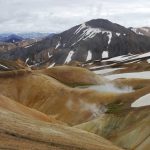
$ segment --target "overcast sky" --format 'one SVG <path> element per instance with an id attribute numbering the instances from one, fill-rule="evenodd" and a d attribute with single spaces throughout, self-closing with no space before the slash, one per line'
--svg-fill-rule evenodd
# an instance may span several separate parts
<path id="1" fill-rule="evenodd" d="M 0 0 L 0 33 L 9 32 L 59 32 L 67 29 L 73 26 L 89 20 L 98 18 L 109 19 L 109 20 L 120 24 L 127 27 L 133 26 L 135 27 L 146 26 L 150 26 L 150 0 Z"/>

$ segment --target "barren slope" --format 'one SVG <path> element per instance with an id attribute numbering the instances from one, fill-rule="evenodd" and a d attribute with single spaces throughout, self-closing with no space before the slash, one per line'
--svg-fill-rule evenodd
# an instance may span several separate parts
<path id="1" fill-rule="evenodd" d="M 52 77 L 61 82 L 70 86 L 89 85 L 96 84 L 104 84 L 107 80 L 103 77 L 101 75 L 101 77 L 86 69 L 80 67 L 64 66 L 56 66 L 58 67 L 54 67 L 47 69 L 41 70 L 40 72 L 44 74 Z"/>
<path id="2" fill-rule="evenodd" d="M 72 125 L 79 123 L 81 123 L 100 115 L 107 111 L 107 105 L 112 103 L 118 103 L 118 104 L 122 102 L 124 104 L 121 110 L 127 108 L 133 101 L 142 96 L 149 93 L 150 89 L 149 85 L 139 89 L 134 92 L 122 94 L 109 92 L 98 92 L 94 90 L 83 89 L 75 88 L 71 88 L 64 85 L 53 78 L 52 77 L 35 72 L 30 72 L 28 73 L 24 72 L 24 73 L 12 76 L 6 78 L 6 75 L 0 77 L 0 90 L 2 95 L 6 96 L 31 108 L 34 108 L 46 114 L 51 115 L 56 115 L 56 118 L 64 122 L 66 122 Z M 7 72 L 4 73 L 7 74 Z M 10 71 L 9 74 L 10 76 Z"/>
<path id="3" fill-rule="evenodd" d="M 21 104 L 2 95 L 0 95 L 0 108 L 2 108 L 8 110 L 12 112 L 14 112 L 18 114 L 24 115 L 30 117 L 34 119 L 37 119 L 43 121 L 55 123 L 60 123 L 60 122 L 56 120 L 53 116 L 48 116 L 43 113 L 40 112 L 34 109 L 32 109 Z"/>
<path id="4" fill-rule="evenodd" d="M 121 114 L 107 114 L 100 117 L 96 119 L 86 123 L 76 126 L 78 128 L 83 129 L 90 132 L 97 134 L 104 137 L 108 139 L 119 146 L 125 148 L 125 149 L 144 150 L 148 150 L 150 145 L 150 117 L 149 115 L 150 111 L 150 107 L 137 109 Z"/>
<path id="5" fill-rule="evenodd" d="M 23 149 L 27 149 L 34 150 L 32 149 L 43 150 L 47 150 L 51 149 L 56 150 L 121 150 L 121 149 L 115 146 L 110 142 L 98 136 L 77 129 L 59 125 L 56 125 L 36 120 L 31 119 L 3 109 L 0 109 L 0 149 L 14 149 L 18 150 Z"/>

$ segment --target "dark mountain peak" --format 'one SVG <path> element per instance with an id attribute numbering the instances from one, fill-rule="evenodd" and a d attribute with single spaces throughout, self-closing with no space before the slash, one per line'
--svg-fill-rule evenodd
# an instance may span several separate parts
<path id="1" fill-rule="evenodd" d="M 22 37 L 15 34 L 1 34 L 0 36 L 0 40 L 1 42 L 5 42 L 10 43 L 8 42 L 13 43 L 20 41 L 24 40 L 23 39 Z"/>
<path id="2" fill-rule="evenodd" d="M 105 19 L 94 19 L 92 20 L 91 20 L 85 23 L 86 25 L 91 27 L 94 28 L 99 28 L 110 31 L 114 32 L 125 33 L 129 32 L 128 29 L 118 24 L 117 24 Z"/>
<path id="3" fill-rule="evenodd" d="M 13 38 L 24 39 L 22 37 L 15 34 L 12 34 L 7 37 L 9 38 Z"/>
<path id="4" fill-rule="evenodd" d="M 4 42 L 8 42 L 13 43 L 18 42 L 23 40 L 23 38 L 22 37 L 15 34 L 12 34 L 10 35 L 4 39 Z"/>
<path id="5" fill-rule="evenodd" d="M 105 25 L 113 23 L 108 20 L 104 19 L 93 19 L 91 20 L 86 22 L 86 24 L 94 28 L 100 28 Z"/>

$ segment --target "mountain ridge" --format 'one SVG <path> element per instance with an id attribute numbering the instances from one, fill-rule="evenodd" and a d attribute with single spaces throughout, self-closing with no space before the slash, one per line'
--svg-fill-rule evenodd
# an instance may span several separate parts
<path id="1" fill-rule="evenodd" d="M 150 27 L 143 27 L 135 28 L 131 27 L 130 29 L 137 34 L 142 35 L 144 35 L 150 37 Z"/>
<path id="2" fill-rule="evenodd" d="M 55 64 L 53 65 L 60 64 L 69 63 L 73 61 L 85 62 L 92 60 L 100 60 L 104 58 L 103 53 L 105 53 L 105 57 L 113 57 L 121 55 L 125 55 L 129 53 L 133 53 L 133 54 L 146 52 L 150 50 L 150 38 L 146 36 L 142 36 L 135 33 L 131 30 L 120 25 L 109 21 L 104 19 L 94 19 L 73 27 L 61 33 L 53 35 L 52 37 L 48 37 L 38 42 L 27 48 L 18 48 L 11 51 L 12 52 L 1 53 L 1 58 L 14 60 L 19 58 L 25 61 L 28 59 L 28 65 L 38 64 L 46 62 L 49 64 Z"/>

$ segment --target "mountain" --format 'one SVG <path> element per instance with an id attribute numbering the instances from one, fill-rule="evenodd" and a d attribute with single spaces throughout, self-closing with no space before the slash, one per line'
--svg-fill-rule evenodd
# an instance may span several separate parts
<path id="1" fill-rule="evenodd" d="M 35 43 L 41 39 L 37 40 L 39 39 L 23 39 L 23 40 L 16 42 L 12 43 L 8 42 L 0 42 L 0 52 L 2 52 L 11 51 L 12 49 L 19 48 L 23 48 L 31 46 L 34 42 Z"/>
<path id="2" fill-rule="evenodd" d="M 150 37 L 138 35 L 131 30 L 115 23 L 113 23 L 107 20 L 101 19 L 95 19 L 76 26 L 70 29 L 58 34 L 53 35 L 52 37 L 48 37 L 34 44 L 29 47 L 23 48 L 17 48 L 13 50 L 8 52 L 0 53 L 0 58 L 7 59 L 15 60 L 19 58 L 30 65 L 37 64 L 35 65 L 47 63 L 47 65 L 54 64 L 52 65 L 61 64 L 65 64 L 69 63 L 73 61 L 85 62 L 93 60 L 100 60 L 109 57 L 113 57 L 121 55 L 125 55 L 129 53 L 135 54 L 150 51 Z"/>
<path id="3" fill-rule="evenodd" d="M 25 39 L 41 39 L 47 36 L 52 36 L 55 34 L 51 33 L 42 33 L 38 32 L 40 33 L 36 32 L 32 32 L 30 33 L 20 33 L 16 34 L 24 38 Z"/>
<path id="4" fill-rule="evenodd" d="M 0 34 L 0 52 L 5 52 L 13 50 L 11 49 L 22 48 L 26 48 L 31 46 L 32 44 L 37 42 L 41 40 L 46 37 L 50 37 L 49 38 L 53 36 L 55 34 L 51 33 L 52 34 L 44 33 L 36 33 L 32 32 L 34 33 L 20 33 L 14 34 L 8 33 Z"/>
<path id="5" fill-rule="evenodd" d="M 5 39 L 7 37 L 13 34 L 11 33 L 1 33 L 0 36 L 0 42 L 3 42 Z"/>
<path id="6" fill-rule="evenodd" d="M 16 47 L 15 43 L 10 43 L 4 42 L 0 42 L 0 52 L 5 52 L 11 50 L 11 49 L 15 49 L 17 46 Z"/>
<path id="7" fill-rule="evenodd" d="M 12 34 L 6 37 L 4 37 L 0 40 L 3 42 L 12 43 L 18 42 L 23 40 L 23 38 L 22 37 L 15 34 Z"/>
<path id="8" fill-rule="evenodd" d="M 2 42 L 6 41 L 4 40 L 6 39 L 10 36 L 17 36 L 24 39 L 40 39 L 44 38 L 48 36 L 50 37 L 54 35 L 54 33 L 47 33 L 33 32 L 28 32 L 26 33 L 1 33 L 0 36 L 0 41 Z"/>
<path id="9" fill-rule="evenodd" d="M 129 28 L 136 33 L 136 34 L 148 36 L 150 37 L 150 27 L 143 27 L 139 28 Z"/>

